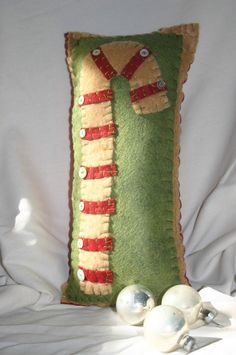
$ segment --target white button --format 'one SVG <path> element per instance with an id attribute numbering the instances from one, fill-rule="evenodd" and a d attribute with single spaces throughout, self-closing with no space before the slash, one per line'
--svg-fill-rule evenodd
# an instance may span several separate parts
<path id="1" fill-rule="evenodd" d="M 77 246 L 79 249 L 83 248 L 83 239 L 79 238 L 77 242 Z"/>
<path id="2" fill-rule="evenodd" d="M 164 80 L 158 80 L 157 83 L 157 87 L 160 89 L 162 89 L 166 87 L 166 84 Z"/>
<path id="3" fill-rule="evenodd" d="M 84 281 L 85 277 L 85 275 L 82 269 L 78 269 L 77 274 L 77 276 L 80 281 Z"/>
<path id="4" fill-rule="evenodd" d="M 82 180 L 83 179 L 86 177 L 87 173 L 87 169 L 83 166 L 81 166 L 79 170 L 79 176 Z"/>
<path id="5" fill-rule="evenodd" d="M 145 48 L 142 48 L 140 51 L 140 55 L 143 57 L 147 57 L 149 54 L 149 50 Z"/>
<path id="6" fill-rule="evenodd" d="M 81 130 L 80 128 L 80 138 L 84 138 L 86 135 L 86 131 L 83 127 Z"/>
<path id="7" fill-rule="evenodd" d="M 92 53 L 95 57 L 96 56 L 100 55 L 101 51 L 101 50 L 97 48 L 93 50 Z"/>
<path id="8" fill-rule="evenodd" d="M 84 210 L 85 206 L 84 202 L 82 201 L 80 201 L 79 206 L 79 210 L 82 211 Z"/>
<path id="9" fill-rule="evenodd" d="M 79 101 L 79 105 L 82 105 L 84 102 L 84 97 L 82 94 L 79 98 L 78 103 Z"/>

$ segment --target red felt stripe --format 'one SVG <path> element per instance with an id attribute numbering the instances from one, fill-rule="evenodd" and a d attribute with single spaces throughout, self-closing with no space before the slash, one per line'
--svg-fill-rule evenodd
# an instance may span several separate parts
<path id="1" fill-rule="evenodd" d="M 105 138 L 116 134 L 116 126 L 113 122 L 112 124 L 104 125 L 99 127 L 95 127 L 85 128 L 85 136 L 81 139 L 88 140 L 94 140 L 102 138 Z"/>
<path id="2" fill-rule="evenodd" d="M 84 207 L 82 210 L 83 213 L 90 214 L 111 214 L 115 213 L 116 209 L 116 201 L 113 199 L 107 199 L 109 200 L 99 201 L 89 201 L 81 200 L 82 204 L 83 202 Z"/>
<path id="3" fill-rule="evenodd" d="M 96 51 L 97 50 L 99 54 L 96 55 L 92 53 L 95 52 L 93 51 L 91 51 L 91 55 L 95 63 L 99 69 L 103 74 L 106 78 L 107 80 L 111 80 L 113 77 L 117 75 L 117 73 L 116 71 L 109 62 L 102 50 L 101 48 L 97 48 L 95 51 Z"/>
<path id="4" fill-rule="evenodd" d="M 84 272 L 85 277 L 85 281 L 89 281 L 93 283 L 112 283 L 113 281 L 113 272 L 110 270 L 94 270 L 86 269 L 82 267 L 79 268 Z"/>
<path id="5" fill-rule="evenodd" d="M 79 104 L 80 107 L 85 105 L 96 104 L 108 101 L 111 101 L 113 98 L 113 93 L 111 89 L 106 89 L 96 92 L 94 92 L 83 95 L 84 101 L 83 99 L 83 103 Z"/>
<path id="6" fill-rule="evenodd" d="M 140 54 L 141 50 L 147 48 L 144 48 L 140 49 L 136 52 L 136 53 L 130 60 L 123 69 L 121 73 L 121 75 L 130 80 L 135 72 L 138 68 L 146 59 L 150 55 L 150 51 L 148 49 L 149 54 L 147 56 L 143 56 Z"/>
<path id="7" fill-rule="evenodd" d="M 153 82 L 155 83 L 145 85 L 145 86 L 140 87 L 131 91 L 130 92 L 130 97 L 132 102 L 135 102 L 144 98 L 155 94 L 162 91 L 166 91 L 167 89 L 166 85 L 163 87 L 158 87 L 157 82 Z"/>
<path id="8" fill-rule="evenodd" d="M 93 167 L 83 167 L 85 168 L 87 173 L 84 179 L 99 179 L 107 177 L 111 177 L 117 175 L 117 173 L 118 169 L 116 164 L 106 164 L 108 165 L 104 165 Z"/>
<path id="9" fill-rule="evenodd" d="M 82 245 L 81 249 L 87 251 L 109 251 L 113 249 L 113 241 L 111 236 L 107 236 L 109 237 L 91 239 L 89 238 L 80 238 L 82 241 Z"/>

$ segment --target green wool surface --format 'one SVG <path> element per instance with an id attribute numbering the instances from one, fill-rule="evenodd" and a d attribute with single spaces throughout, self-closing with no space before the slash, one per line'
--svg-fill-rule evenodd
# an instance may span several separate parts
<path id="1" fill-rule="evenodd" d="M 79 96 L 79 84 L 81 67 L 84 56 L 91 50 L 102 44 L 115 41 L 130 40 L 141 43 L 151 49 L 160 67 L 162 77 L 167 83 L 170 107 L 161 112 L 137 116 L 132 107 L 129 94 L 130 89 L 129 82 L 122 77 L 118 76 L 112 79 L 111 85 L 114 95 L 112 106 L 113 112 L 113 119 L 118 127 L 118 133 L 115 139 L 115 149 L 113 161 L 118 164 L 118 175 L 113 178 L 112 196 L 117 202 L 117 212 L 110 217 L 110 232 L 114 239 L 114 250 L 109 253 L 110 267 L 114 273 L 113 294 L 105 296 L 86 295 L 80 291 L 77 275 L 78 259 L 77 241 L 79 233 L 79 221 L 80 179 L 78 175 L 81 159 L 81 143 L 79 132 L 81 125 L 81 111 L 75 102 L 72 112 L 72 133 L 74 160 L 73 170 L 74 174 L 72 195 L 73 229 L 71 247 L 71 274 L 68 283 L 67 296 L 69 300 L 83 304 L 94 304 L 98 303 L 115 304 L 116 298 L 121 289 L 128 285 L 138 283 L 148 287 L 158 299 L 165 289 L 180 282 L 173 226 L 174 222 L 173 181 L 175 118 L 177 91 L 177 84 L 181 61 L 182 45 L 182 35 L 166 34 L 156 32 L 151 34 L 120 37 L 96 37 L 74 40 L 72 56 L 75 79 L 74 83 L 74 100 Z"/>

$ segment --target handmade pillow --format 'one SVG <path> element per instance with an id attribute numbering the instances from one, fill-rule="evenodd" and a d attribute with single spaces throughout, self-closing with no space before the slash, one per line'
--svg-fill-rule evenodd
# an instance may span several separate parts
<path id="1" fill-rule="evenodd" d="M 113 305 L 120 290 L 130 284 L 141 284 L 149 288 L 157 298 L 167 288 L 176 283 L 187 283 L 180 223 L 180 208 L 178 174 L 179 157 L 180 106 L 183 99 L 182 86 L 187 77 L 187 72 L 193 60 L 198 37 L 198 24 L 187 24 L 164 29 L 154 33 L 130 36 L 103 37 L 84 33 L 68 33 L 66 37 L 67 59 L 73 90 L 72 119 L 73 161 L 72 204 L 72 238 L 70 250 L 71 273 L 63 292 L 62 303 Z"/>

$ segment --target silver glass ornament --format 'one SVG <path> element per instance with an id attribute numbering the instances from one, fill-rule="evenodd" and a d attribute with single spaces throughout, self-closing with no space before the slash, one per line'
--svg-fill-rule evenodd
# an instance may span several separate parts
<path id="1" fill-rule="evenodd" d="M 204 324 L 209 324 L 214 325 L 219 327 L 223 327 L 229 325 L 225 318 L 222 320 L 223 317 L 219 315 L 216 309 L 212 306 L 207 305 L 207 303 L 202 302 L 201 296 L 199 294 L 195 289 L 190 286 L 181 284 L 172 287 L 167 290 L 162 299 L 162 305 L 171 305 L 176 307 L 182 311 L 190 328 L 195 328 L 200 326 Z"/>
<path id="2" fill-rule="evenodd" d="M 198 320 L 200 311 L 202 308 L 202 302 L 201 298 L 199 294 L 196 290 L 191 287 L 187 285 L 180 284 L 172 287 L 166 291 L 162 299 L 162 305 L 167 305 L 174 306 L 181 310 L 184 314 L 185 318 L 187 322 L 190 327 Z"/>
<path id="3" fill-rule="evenodd" d="M 175 307 L 167 305 L 161 305 L 152 309 L 146 317 L 144 321 L 144 336 L 149 343 L 158 350 L 162 352 L 169 352 L 177 350 L 178 348 L 182 348 L 189 353 L 195 345 L 195 340 L 188 335 L 189 328 L 184 316 L 183 312 Z"/>
<path id="4" fill-rule="evenodd" d="M 155 300 L 154 296 L 150 290 L 143 286 L 138 284 L 134 284 L 126 287 L 120 292 L 117 298 L 116 303 L 116 308 L 117 312 L 122 319 L 127 323 L 131 325 L 138 325 L 143 323 L 144 319 L 149 311 L 155 307 Z"/>

